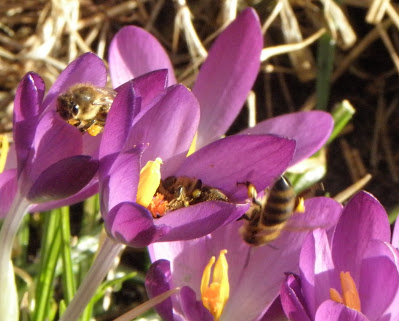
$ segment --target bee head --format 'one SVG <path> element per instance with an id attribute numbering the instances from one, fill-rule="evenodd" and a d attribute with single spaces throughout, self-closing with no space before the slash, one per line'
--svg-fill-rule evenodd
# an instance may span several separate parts
<path id="1" fill-rule="evenodd" d="M 70 93 L 66 93 L 61 95 L 60 95 L 57 100 L 57 111 L 62 118 L 67 121 L 71 119 L 76 117 L 79 113 L 79 106 L 75 101 L 74 96 Z"/>

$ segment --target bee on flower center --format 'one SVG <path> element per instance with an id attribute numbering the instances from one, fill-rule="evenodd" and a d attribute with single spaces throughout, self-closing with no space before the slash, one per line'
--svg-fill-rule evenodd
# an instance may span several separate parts
<path id="1" fill-rule="evenodd" d="M 251 207 L 245 216 L 247 220 L 240 230 L 243 240 L 250 245 L 255 246 L 265 245 L 273 241 L 278 238 L 281 232 L 296 209 L 299 203 L 299 201 L 291 184 L 284 176 L 280 176 L 270 189 L 265 189 L 265 197 L 261 200 L 257 199 L 257 193 L 255 187 L 250 182 L 246 183 L 248 190 L 248 196 L 252 201 Z"/>
<path id="2" fill-rule="evenodd" d="M 94 137 L 102 131 L 109 111 L 115 97 L 116 93 L 113 89 L 98 87 L 88 84 L 77 84 L 72 86 L 65 92 L 58 96 L 57 101 L 57 112 L 65 121 L 79 129 L 83 133 L 87 132 Z"/>
<path id="3" fill-rule="evenodd" d="M 164 213 L 208 201 L 219 201 L 230 202 L 229 198 L 219 189 L 203 184 L 201 180 L 184 176 L 179 177 L 171 176 L 161 181 L 161 182 L 156 195 L 152 204 L 150 204 L 149 208 L 155 218 L 161 217 Z"/>

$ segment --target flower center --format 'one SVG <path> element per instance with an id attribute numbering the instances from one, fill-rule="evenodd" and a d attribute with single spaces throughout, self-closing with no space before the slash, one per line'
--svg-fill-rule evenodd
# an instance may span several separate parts
<path id="1" fill-rule="evenodd" d="M 148 207 L 152 200 L 159 186 L 161 178 L 160 167 L 162 163 L 162 158 L 156 158 L 155 161 L 148 161 L 146 165 L 141 169 L 136 200 L 136 202 L 145 207 Z"/>
<path id="2" fill-rule="evenodd" d="M 201 294 L 203 305 L 210 311 L 213 316 L 215 321 L 218 321 L 223 311 L 225 305 L 229 297 L 228 264 L 225 255 L 227 252 L 227 250 L 221 250 L 218 260 L 216 262 L 213 273 L 212 281 L 210 284 L 211 274 L 211 270 L 215 262 L 215 257 L 212 257 L 207 265 L 204 270 L 201 282 Z"/>
<path id="3" fill-rule="evenodd" d="M 341 303 L 350 308 L 361 312 L 361 305 L 359 295 L 354 281 L 351 276 L 349 272 L 340 272 L 341 285 L 343 296 L 341 296 L 336 289 L 330 288 L 330 295 L 331 299 L 339 303 Z"/>
<path id="4" fill-rule="evenodd" d="M 2 173 L 4 169 L 6 162 L 9 149 L 9 144 L 8 139 L 6 135 L 0 135 L 1 144 L 0 159 L 0 173 Z"/>

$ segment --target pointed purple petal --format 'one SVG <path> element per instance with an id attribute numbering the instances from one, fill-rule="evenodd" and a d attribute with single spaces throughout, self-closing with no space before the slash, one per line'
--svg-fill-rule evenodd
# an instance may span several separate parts
<path id="1" fill-rule="evenodd" d="M 163 235 L 169 231 L 170 227 L 158 225 L 156 227 L 153 222 L 154 221 L 149 211 L 142 206 L 136 203 L 127 203 L 120 203 L 110 210 L 104 218 L 105 227 L 110 235 L 117 240 L 132 247 L 144 247 L 158 240 Z"/>
<path id="2" fill-rule="evenodd" d="M 146 110 L 154 104 L 154 99 L 161 94 L 162 94 L 167 87 L 167 82 L 168 72 L 166 69 L 162 69 L 147 73 L 132 80 L 131 82 L 133 85 L 134 91 L 136 95 L 141 97 L 141 107 L 140 111 Z M 119 89 L 122 85 L 115 90 L 119 91 Z"/>
<path id="3" fill-rule="evenodd" d="M 113 160 L 111 156 L 101 159 L 100 164 L 100 184 L 101 206 L 101 211 L 103 215 L 107 215 L 107 212 L 119 203 L 126 202 L 135 202 L 136 200 L 137 191 L 140 173 L 140 160 L 143 149 L 140 146 L 123 153 L 121 153 Z"/>
<path id="4" fill-rule="evenodd" d="M 322 147 L 330 135 L 333 128 L 333 119 L 329 113 L 321 111 L 307 111 L 288 114 L 272 118 L 262 122 L 258 123 L 255 127 L 247 129 L 239 134 L 274 134 L 290 138 L 296 140 L 296 150 L 291 165 L 309 157 Z"/>
<path id="5" fill-rule="evenodd" d="M 160 218 L 155 220 L 155 225 L 160 226 L 170 226 L 170 231 L 159 239 L 160 242 L 169 241 L 188 240 L 201 237 L 212 232 L 221 226 L 238 219 L 247 211 L 249 205 L 237 205 L 225 202 L 217 201 L 209 201 L 171 212 Z"/>
<path id="6" fill-rule="evenodd" d="M 188 89 L 181 85 L 176 85 L 168 88 L 166 95 L 154 106 L 143 115 L 133 127 L 130 133 L 126 146 L 133 146 L 139 144 L 144 144 L 149 145 L 143 155 L 143 164 L 158 157 L 165 161 L 173 155 L 188 151 L 188 150 L 196 132 L 199 119 L 199 106 L 194 96 Z"/>
<path id="7" fill-rule="evenodd" d="M 147 293 L 149 298 L 155 297 L 171 289 L 170 285 L 171 279 L 170 262 L 166 260 L 158 260 L 151 265 L 147 273 L 145 280 L 145 285 Z M 173 309 L 172 303 L 172 299 L 168 298 L 161 303 L 156 306 L 155 309 L 162 318 L 166 321 L 174 321 L 172 309 Z"/>
<path id="8" fill-rule="evenodd" d="M 65 92 L 68 88 L 77 83 L 88 83 L 100 87 L 104 87 L 106 83 L 107 74 L 105 66 L 102 60 L 93 53 L 86 53 L 73 60 L 60 75 L 50 89 L 43 103 L 43 106 L 47 107 L 60 93 Z"/>
<path id="9" fill-rule="evenodd" d="M 349 308 L 342 304 L 331 300 L 327 300 L 320 306 L 316 314 L 315 321 L 370 321 L 367 317 L 360 312 Z"/>
<path id="10" fill-rule="evenodd" d="M 44 83 L 40 76 L 34 73 L 27 73 L 18 86 L 14 102 L 13 126 L 14 130 L 13 132 L 17 158 L 18 164 L 18 175 L 21 173 L 29 154 L 34 137 L 38 121 L 41 111 L 41 104 L 43 97 L 45 88 Z"/>
<path id="11" fill-rule="evenodd" d="M 175 84 L 176 82 L 172 65 L 168 56 L 164 49 L 155 37 L 143 29 L 135 26 L 128 26 L 121 29 L 114 37 L 110 45 L 109 54 L 109 64 L 111 79 L 115 88 L 131 79 L 152 71 L 159 69 L 168 69 L 169 73 L 169 84 Z"/>
<path id="12" fill-rule="evenodd" d="M 277 177 L 285 171 L 292 158 L 295 147 L 295 142 L 284 138 L 269 135 L 259 136 L 255 136 L 234 135 L 217 141 L 206 146 L 188 157 L 176 174 L 176 176 L 186 176 L 200 178 L 205 184 L 219 188 L 223 191 L 233 200 L 242 200 L 247 198 L 247 189 L 245 185 L 236 184 L 248 181 L 254 184 L 258 190 L 264 189 Z"/>
<path id="13" fill-rule="evenodd" d="M 4 218 L 8 212 L 15 197 L 17 189 L 17 173 L 16 169 L 10 169 L 0 174 L 0 218 Z"/>
<path id="14" fill-rule="evenodd" d="M 140 109 L 141 98 L 137 96 L 134 90 L 133 85 L 130 81 L 118 88 L 118 93 L 114 100 L 108 115 L 101 142 L 99 156 L 102 158 L 108 155 L 121 151 L 126 141 L 131 127 L 133 123 L 133 119 Z"/>
<path id="15" fill-rule="evenodd" d="M 33 203 L 42 202 L 64 198 L 75 194 L 88 184 L 98 170 L 98 161 L 88 156 L 76 156 L 62 160 L 52 165 L 43 172 L 40 175 L 36 181 L 34 181 L 32 186 L 26 197 Z"/>
<path id="16" fill-rule="evenodd" d="M 334 263 L 338 271 L 349 271 L 356 284 L 358 284 L 361 264 L 360 263 L 370 239 L 378 239 L 386 242 L 390 242 L 390 227 L 387 214 L 379 202 L 371 194 L 364 192 L 358 192 L 347 204 L 344 209 L 333 236 L 332 253 Z"/>
<path id="17" fill-rule="evenodd" d="M 242 107 L 259 71 L 260 55 L 263 45 L 263 38 L 259 21 L 256 12 L 251 8 L 243 11 L 219 36 L 210 50 L 207 58 L 201 69 L 194 87 L 193 92 L 197 98 L 201 107 L 201 121 L 199 126 L 197 146 L 199 148 L 221 137 L 230 126 Z"/>
<path id="18" fill-rule="evenodd" d="M 301 286 L 301 282 L 300 278 L 294 275 L 288 275 L 286 280 L 281 287 L 280 295 L 283 309 L 285 313 L 289 320 L 296 321 L 311 321 L 306 311 L 307 307 L 306 306 L 305 299 L 303 296 Z"/>
<path id="19" fill-rule="evenodd" d="M 204 306 L 202 302 L 196 299 L 196 294 L 191 288 L 187 287 L 183 287 L 180 292 L 180 302 L 186 321 L 199 321 L 197 320 L 205 321 L 214 321 L 214 318 L 208 310 Z"/>
<path id="20" fill-rule="evenodd" d="M 334 269 L 334 264 L 332 260 L 330 247 L 325 230 L 316 230 L 307 236 L 302 248 L 300 257 L 300 261 L 302 288 L 303 293 L 306 299 L 308 312 L 313 318 L 319 305 L 324 301 L 329 298 L 329 289 L 334 288 L 338 289 L 339 281 L 339 274 Z"/>
<path id="21" fill-rule="evenodd" d="M 376 320 L 383 319 L 382 317 L 397 295 L 398 297 L 399 274 L 394 262 L 390 248 L 384 243 L 378 240 L 370 241 L 361 265 L 360 284 L 358 288 L 362 312 L 371 320 Z M 383 289 L 383 295 L 381 295 L 381 289 Z M 396 305 L 398 302 L 396 298 Z M 398 306 L 396 306 L 397 311 Z"/>

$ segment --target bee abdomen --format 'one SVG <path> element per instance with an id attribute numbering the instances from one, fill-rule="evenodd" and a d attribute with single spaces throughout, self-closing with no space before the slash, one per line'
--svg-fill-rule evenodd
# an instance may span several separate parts
<path id="1" fill-rule="evenodd" d="M 267 226 L 272 226 L 280 224 L 288 220 L 292 214 L 294 210 L 295 206 L 296 198 L 295 192 L 288 180 L 281 176 L 275 183 L 270 191 L 269 196 L 266 203 L 262 223 Z"/>

